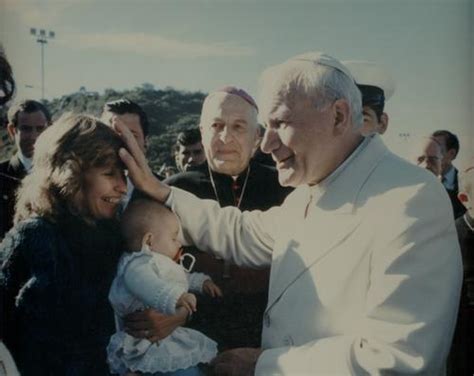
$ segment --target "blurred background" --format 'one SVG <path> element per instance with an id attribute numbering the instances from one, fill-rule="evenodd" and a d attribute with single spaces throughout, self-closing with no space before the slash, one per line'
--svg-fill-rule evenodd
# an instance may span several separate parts
<path id="1" fill-rule="evenodd" d="M 468 0 L 253 0 L 135 0 L 41 0 L 0 0 L 0 41 L 13 68 L 18 88 L 16 98 L 44 99 L 56 118 L 64 111 L 84 111 L 98 115 L 105 101 L 125 96 L 142 105 L 150 118 L 151 128 L 149 157 L 155 170 L 164 163 L 173 164 L 170 150 L 178 131 L 197 125 L 203 99 L 208 91 L 224 85 L 240 86 L 256 96 L 258 77 L 265 67 L 281 62 L 296 54 L 313 50 L 323 51 L 341 60 L 352 59 L 372 60 L 381 63 L 392 73 L 397 85 L 395 93 L 385 106 L 391 122 L 383 139 L 394 152 L 408 158 L 417 139 L 437 129 L 447 129 L 458 135 L 461 143 L 461 150 L 455 164 L 461 168 L 474 154 L 474 74 L 474 1 Z M 12 152 L 12 145 L 2 147 L 2 161 Z M 4 126 L 0 135 L 7 143 Z"/>

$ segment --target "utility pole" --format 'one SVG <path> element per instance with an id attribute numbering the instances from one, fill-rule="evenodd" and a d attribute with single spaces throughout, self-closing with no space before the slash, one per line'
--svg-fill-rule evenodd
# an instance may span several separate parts
<path id="1" fill-rule="evenodd" d="M 36 38 L 36 42 L 40 44 L 41 48 L 41 84 L 42 100 L 44 101 L 44 81 L 45 76 L 44 61 L 44 47 L 48 42 L 48 40 L 55 38 L 55 32 L 51 30 L 47 31 L 43 29 L 30 28 L 30 34 Z"/>

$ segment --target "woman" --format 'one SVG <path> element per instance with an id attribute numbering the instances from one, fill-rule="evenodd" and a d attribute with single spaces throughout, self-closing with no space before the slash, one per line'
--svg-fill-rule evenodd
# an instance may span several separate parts
<path id="1" fill-rule="evenodd" d="M 119 137 L 108 127 L 92 117 L 76 115 L 60 119 L 40 136 L 35 144 L 34 165 L 32 172 L 24 180 L 18 194 L 14 229 L 9 232 L 0 246 L 0 251 L 7 257 L 0 273 L 0 298 L 2 315 L 1 336 L 12 353 L 22 375 L 102 375 L 108 373 L 105 351 L 109 338 L 114 330 L 113 313 L 107 299 L 108 292 L 120 253 L 120 239 L 115 217 L 122 198 L 126 193 L 126 184 L 122 165 L 117 152 L 123 145 Z"/>

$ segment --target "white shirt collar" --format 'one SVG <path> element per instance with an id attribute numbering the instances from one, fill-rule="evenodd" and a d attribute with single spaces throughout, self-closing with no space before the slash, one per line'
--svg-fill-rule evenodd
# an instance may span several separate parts
<path id="1" fill-rule="evenodd" d="M 451 166 L 449 170 L 443 175 L 444 181 L 442 179 L 443 184 L 447 190 L 448 189 L 452 190 L 456 187 L 454 187 L 455 179 L 455 170 L 454 166 Z"/>
<path id="2" fill-rule="evenodd" d="M 30 172 L 32 168 L 32 159 L 30 158 L 25 157 L 21 151 L 20 149 L 18 152 L 18 157 L 20 161 L 24 167 L 27 173 L 31 173 Z"/>

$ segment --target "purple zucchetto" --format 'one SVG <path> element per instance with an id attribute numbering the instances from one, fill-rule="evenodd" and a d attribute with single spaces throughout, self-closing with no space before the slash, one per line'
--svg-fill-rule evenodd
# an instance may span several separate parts
<path id="1" fill-rule="evenodd" d="M 258 107 L 255 101 L 245 90 L 232 86 L 225 86 L 225 87 L 215 90 L 211 93 L 210 92 L 209 96 L 214 93 L 220 92 L 224 92 L 230 94 L 238 96 L 244 100 L 248 103 L 258 111 Z"/>

